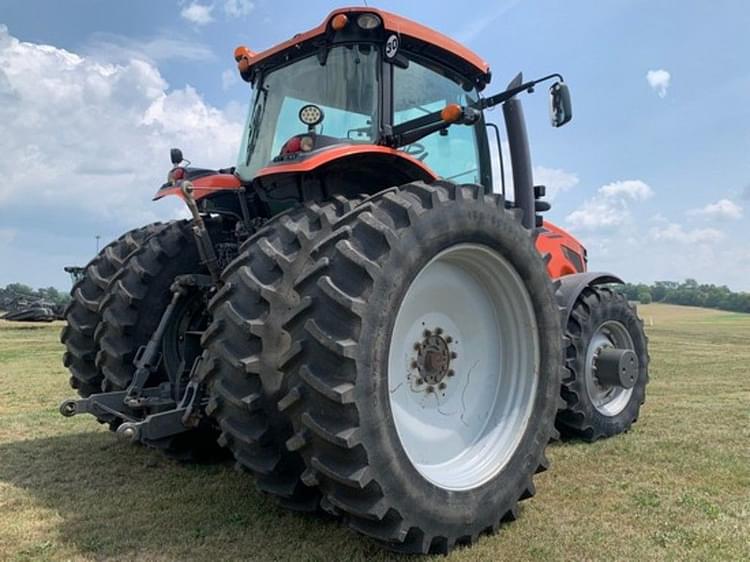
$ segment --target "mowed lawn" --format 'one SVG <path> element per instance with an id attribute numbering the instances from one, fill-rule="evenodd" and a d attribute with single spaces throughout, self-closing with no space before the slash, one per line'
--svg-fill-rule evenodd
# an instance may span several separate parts
<path id="1" fill-rule="evenodd" d="M 537 497 L 523 503 L 520 520 L 504 526 L 499 534 L 482 538 L 477 545 L 452 552 L 448 560 L 750 560 L 750 315 L 651 304 L 640 308 L 651 340 L 652 378 L 642 416 L 629 434 L 594 444 L 575 442 L 556 444 L 550 448 L 551 470 L 537 477 Z M 251 477 L 233 471 L 231 463 L 198 466 L 175 463 L 141 447 L 123 443 L 89 417 L 63 418 L 56 412 L 59 401 L 70 396 L 58 335 L 61 324 L 14 324 L 0 321 L 0 560 L 290 560 L 385 560 L 393 557 L 334 522 L 289 514 L 255 491 Z"/>

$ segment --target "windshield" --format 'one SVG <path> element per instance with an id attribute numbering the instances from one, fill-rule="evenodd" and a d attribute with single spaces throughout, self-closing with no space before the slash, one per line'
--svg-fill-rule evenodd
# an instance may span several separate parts
<path id="1" fill-rule="evenodd" d="M 315 133 L 339 138 L 367 142 L 374 141 L 378 130 L 377 107 L 378 95 L 377 50 L 370 44 L 359 44 L 332 48 L 323 66 L 317 55 L 298 60 L 264 75 L 256 88 L 243 135 L 237 170 L 241 178 L 249 181 L 259 169 L 265 166 L 280 153 L 282 147 L 292 136 L 307 132 L 308 128 L 299 119 L 299 109 L 308 104 L 315 104 L 323 110 L 324 119 L 315 129 Z"/>

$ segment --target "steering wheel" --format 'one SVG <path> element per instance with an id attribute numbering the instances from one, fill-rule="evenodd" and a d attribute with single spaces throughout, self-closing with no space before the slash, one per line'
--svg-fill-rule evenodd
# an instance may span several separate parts
<path id="1" fill-rule="evenodd" d="M 417 142 L 404 146 L 403 150 L 405 153 L 422 161 L 428 154 L 424 145 Z"/>

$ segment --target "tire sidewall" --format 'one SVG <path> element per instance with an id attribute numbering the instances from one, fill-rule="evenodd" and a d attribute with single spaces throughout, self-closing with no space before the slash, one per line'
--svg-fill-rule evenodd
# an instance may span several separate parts
<path id="1" fill-rule="evenodd" d="M 400 498 L 397 508 L 405 517 L 431 521 L 435 528 L 449 528 L 475 521 L 484 526 L 494 525 L 505 510 L 513 507 L 535 472 L 550 436 L 557 400 L 562 347 L 558 314 L 551 283 L 541 258 L 536 251 L 531 234 L 512 218 L 512 214 L 480 200 L 444 203 L 424 212 L 391 250 L 368 300 L 368 312 L 362 324 L 356 393 L 363 440 L 367 445 L 369 462 L 386 494 L 392 498 Z M 527 428 L 515 452 L 500 472 L 485 484 L 467 491 L 450 491 L 434 485 L 420 474 L 405 453 L 393 421 L 388 388 L 388 361 L 391 338 L 398 309 L 411 283 L 428 262 L 441 251 L 460 243 L 482 244 L 499 253 L 514 266 L 528 287 L 538 325 L 540 364 L 538 386 Z"/>

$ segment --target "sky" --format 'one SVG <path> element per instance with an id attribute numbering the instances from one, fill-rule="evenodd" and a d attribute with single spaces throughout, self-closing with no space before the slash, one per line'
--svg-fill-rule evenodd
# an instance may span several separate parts
<path id="1" fill-rule="evenodd" d="M 475 10 L 460 9 L 453 1 L 368 2 L 422 23 L 466 44 L 491 64 L 493 81 L 484 93 L 499 92 L 519 70 L 528 78 L 561 72 L 572 89 L 574 121 L 559 130 L 549 127 L 545 89 L 524 98 L 536 183 L 546 184 L 553 208 L 545 217 L 575 234 L 588 249 L 590 269 L 615 272 L 633 283 L 692 278 L 750 292 L 750 246 L 746 234 L 750 212 L 750 12 L 746 1 L 685 2 L 625 0 L 595 1 L 510 0 L 478 3 Z M 197 167 L 225 167 L 235 163 L 250 91 L 237 75 L 231 53 L 239 43 L 260 51 L 319 24 L 337 4 L 321 0 L 302 2 L 259 0 L 133 0 L 126 2 L 2 0 L 0 12 L 0 285 L 18 281 L 37 287 L 71 287 L 63 266 L 84 264 L 95 255 L 98 235 L 102 244 L 139 225 L 186 215 L 178 199 L 150 200 L 170 169 L 168 147 L 178 146 Z M 487 116 L 502 125 L 499 109 Z"/>

